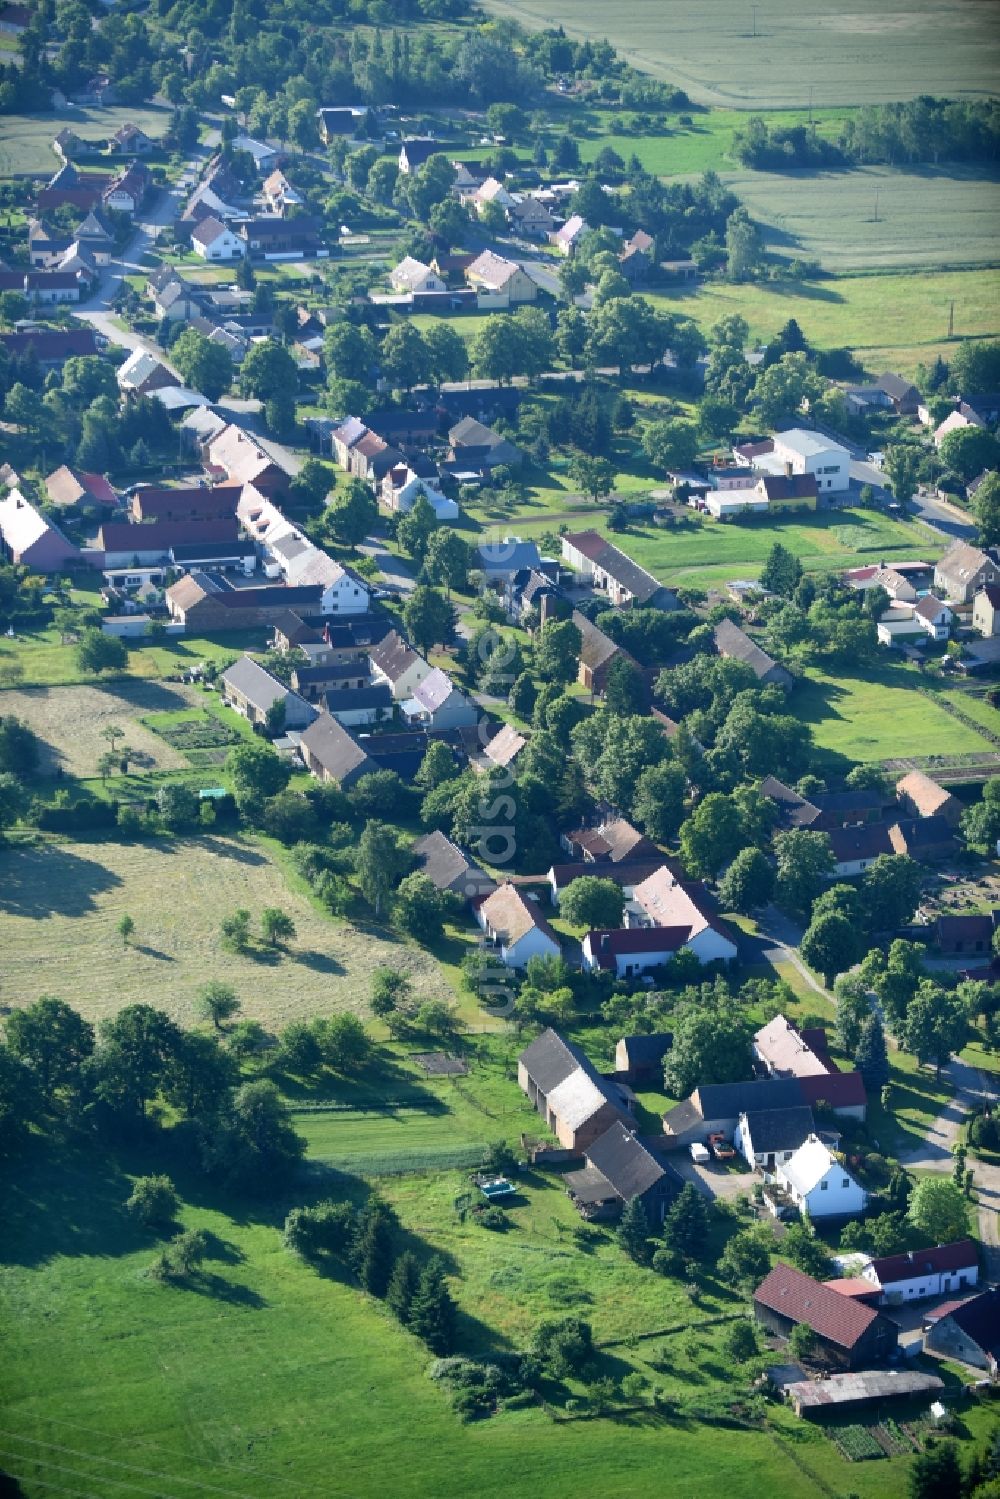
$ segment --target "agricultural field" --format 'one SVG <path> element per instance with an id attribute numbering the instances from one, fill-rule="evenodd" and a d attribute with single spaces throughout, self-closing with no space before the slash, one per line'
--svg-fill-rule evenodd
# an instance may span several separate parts
<path id="1" fill-rule="evenodd" d="M 608 145 L 626 160 L 634 153 L 648 172 L 667 178 L 682 176 L 713 170 L 722 173 L 734 169 L 736 163 L 731 154 L 734 132 L 745 128 L 751 112 L 731 109 L 700 110 L 681 119 L 674 116 L 654 133 L 634 134 L 623 128 L 626 122 L 619 112 L 593 111 L 594 133 L 579 141 L 580 156 L 584 162 L 592 160 Z M 827 109 L 812 114 L 818 136 L 833 140 L 837 138 L 842 120 L 850 114 L 848 110 Z M 771 128 L 809 123 L 809 110 L 788 110 L 769 114 L 768 123 Z"/>
<path id="2" fill-rule="evenodd" d="M 345 1009 L 366 1016 L 372 969 L 381 964 L 407 970 L 422 997 L 441 997 L 447 981 L 433 956 L 373 925 L 355 926 L 327 917 L 289 880 L 261 842 L 220 836 L 148 840 L 141 843 L 54 841 L 41 846 L 7 845 L 0 853 L 0 943 L 4 956 L 4 999 L 27 1004 L 44 994 L 58 995 L 94 1021 L 138 1000 L 156 1004 L 182 1023 L 192 1023 L 197 988 L 213 979 L 232 985 L 242 999 L 244 1014 L 277 1031 L 291 1021 Z M 286 954 L 235 955 L 222 950 L 220 932 L 221 919 L 242 907 L 256 913 L 266 906 L 280 907 L 293 917 L 298 933 Z M 116 926 L 126 912 L 136 921 L 131 946 L 124 948 Z M 40 943 L 44 943 L 45 963 L 39 964 Z"/>
<path id="3" fill-rule="evenodd" d="M 52 175 L 61 164 L 51 147 L 52 138 L 63 128 L 70 127 L 84 140 L 104 140 L 125 123 L 134 123 L 155 139 L 162 136 L 171 121 L 170 109 L 145 105 L 123 107 L 86 108 L 71 106 L 59 111 L 25 115 L 7 115 L 0 118 L 0 177 L 24 175 Z"/>
<path id="4" fill-rule="evenodd" d="M 989 265 L 997 263 L 997 238 L 1000 227 L 1000 173 L 983 168 L 948 165 L 905 170 L 874 166 L 842 171 L 791 170 L 787 172 L 726 171 L 723 178 L 763 228 L 768 250 L 780 256 L 816 259 L 829 271 Z M 994 274 L 989 279 L 994 305 L 1000 279 Z"/>
<path id="5" fill-rule="evenodd" d="M 188 768 L 189 762 L 185 755 L 139 721 L 144 714 L 181 711 L 195 704 L 202 695 L 197 689 L 180 684 L 161 684 L 149 681 L 124 679 L 91 686 L 39 687 L 6 690 L 0 697 L 0 711 L 22 718 L 42 741 L 41 776 L 94 777 L 100 756 L 110 748 L 103 731 L 114 724 L 124 731 L 117 744 L 130 747 L 129 765 L 144 771 L 168 771 Z"/>
<path id="6" fill-rule="evenodd" d="M 485 0 L 486 9 L 534 28 L 561 26 L 573 37 L 606 37 L 634 67 L 678 85 L 699 104 L 746 109 L 773 109 L 816 106 L 876 103 L 925 95 L 970 97 L 993 91 L 1000 62 L 1000 40 L 991 10 L 971 0 L 890 0 L 865 10 L 855 4 L 822 5 L 815 1 L 778 0 L 754 9 L 742 0 L 716 0 L 709 14 L 680 0 L 629 0 L 612 13 L 598 0 Z"/>
<path id="7" fill-rule="evenodd" d="M 973 728 L 955 718 L 934 700 L 939 693 L 929 680 L 920 676 L 917 667 L 894 661 L 865 669 L 864 676 L 830 675 L 811 665 L 807 678 L 796 686 L 793 699 L 794 715 L 812 728 L 819 756 L 832 760 L 877 761 L 898 757 L 956 756 L 972 753 L 990 753 L 995 747 Z M 984 704 L 983 716 L 992 715 L 993 723 L 986 726 L 1000 732 L 1000 713 Z M 945 702 L 953 697 L 946 689 L 939 694 Z M 918 685 L 930 688 L 930 694 L 915 690 Z"/>
<path id="8" fill-rule="evenodd" d="M 651 296 L 653 301 L 691 316 L 707 332 L 721 317 L 737 312 L 746 318 L 753 339 L 767 342 L 791 316 L 798 321 L 808 341 L 817 348 L 850 347 L 871 371 L 898 370 L 911 375 L 919 362 L 931 363 L 937 353 L 949 358 L 948 321 L 953 303 L 955 337 L 984 338 L 1000 336 L 1000 277 L 989 270 L 846 276 L 807 284 L 784 282 L 737 285 L 720 281 L 704 283 L 695 291 Z"/>
<path id="9" fill-rule="evenodd" d="M 228 664 L 245 650 L 265 650 L 266 630 L 234 632 L 214 637 L 182 636 L 153 645 L 129 642 L 128 672 L 131 677 L 154 679 L 176 676 L 210 661 Z M 51 686 L 92 682 L 92 676 L 79 668 L 73 643 L 64 642 L 55 627 L 27 632 L 12 639 L 7 637 L 0 638 L 0 680 L 6 666 L 20 667 L 23 672 L 22 684 L 26 686 Z"/>

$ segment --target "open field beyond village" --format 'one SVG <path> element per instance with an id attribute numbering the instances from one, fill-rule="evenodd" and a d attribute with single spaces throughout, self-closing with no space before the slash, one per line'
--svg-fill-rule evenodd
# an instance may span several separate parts
<path id="1" fill-rule="evenodd" d="M 725 107 L 768 109 L 807 105 L 811 90 L 814 104 L 866 104 L 930 94 L 957 97 L 991 92 L 1000 56 L 990 12 L 973 0 L 943 6 L 940 0 L 921 0 L 909 6 L 895 0 L 868 14 L 852 4 L 827 7 L 784 0 L 759 8 L 755 18 L 741 0 L 722 0 L 704 17 L 677 0 L 632 0 L 610 14 L 595 0 L 555 0 L 544 8 L 529 0 L 488 0 L 488 9 L 533 27 L 562 26 L 572 37 L 607 37 L 637 68 L 681 86 L 696 102 Z"/>

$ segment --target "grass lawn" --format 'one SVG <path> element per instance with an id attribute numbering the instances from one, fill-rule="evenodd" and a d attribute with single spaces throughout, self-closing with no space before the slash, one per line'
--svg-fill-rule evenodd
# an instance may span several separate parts
<path id="1" fill-rule="evenodd" d="M 606 37 L 637 69 L 670 80 L 700 104 L 751 109 L 815 106 L 879 103 L 926 93 L 941 97 L 968 97 L 992 91 L 1000 61 L 1000 44 L 989 13 L 972 0 L 955 0 L 947 6 L 939 0 L 889 0 L 867 11 L 849 2 L 822 8 L 778 0 L 753 16 L 742 0 L 716 0 L 707 26 L 704 14 L 678 0 L 660 0 L 653 25 L 649 6 L 640 0 L 627 0 L 611 13 L 597 0 L 489 0 L 485 9 L 511 17 L 532 28 L 562 27 L 574 38 Z"/>
<path id="2" fill-rule="evenodd" d="M 155 645 L 136 645 L 130 642 L 128 671 L 131 676 L 156 679 L 181 674 L 202 663 L 213 661 L 231 662 L 245 650 L 266 650 L 267 631 L 261 630 L 231 632 L 215 637 L 183 636 Z M 77 665 L 74 644 L 63 642 L 55 628 L 45 628 L 20 635 L 14 640 L 3 639 L 0 643 L 0 666 L 8 662 L 17 662 L 24 670 L 23 686 L 45 686 L 94 682 L 92 675 L 83 673 Z M 0 703 L 4 700 L 0 688 Z"/>
<path id="3" fill-rule="evenodd" d="M 896 520 L 873 512 L 846 509 L 797 518 L 731 525 L 699 517 L 677 530 L 631 522 L 627 532 L 613 534 L 615 544 L 666 583 L 712 586 L 735 577 L 756 578 L 774 541 L 779 540 L 799 557 L 806 572 L 838 571 L 887 554 L 897 560 L 939 556 L 943 548 L 941 538 L 920 523 Z M 506 523 L 520 534 L 531 535 L 536 529 L 551 529 L 557 511 L 540 514 L 524 506 Z M 580 507 L 577 501 L 571 529 L 606 529 L 604 510 L 594 506 Z"/>
<path id="4" fill-rule="evenodd" d="M 918 362 L 931 362 L 938 351 L 948 359 L 948 317 L 954 302 L 956 337 L 991 337 L 1000 334 L 1000 278 L 989 270 L 953 271 L 847 276 L 811 283 L 779 282 L 739 285 L 713 281 L 651 300 L 692 316 L 706 333 L 721 317 L 737 312 L 748 320 L 752 339 L 767 342 L 791 316 L 798 321 L 808 341 L 818 348 L 850 346 L 874 374 L 890 368 L 912 374 Z"/>
<path id="5" fill-rule="evenodd" d="M 889 1053 L 892 1093 L 890 1114 L 883 1110 L 880 1099 L 871 1092 L 869 1099 L 867 1126 L 870 1138 L 878 1141 L 883 1154 L 895 1156 L 922 1145 L 926 1139 L 929 1127 L 947 1105 L 953 1091 L 946 1080 L 936 1081 L 933 1067 L 920 1068 L 915 1058 L 907 1053 L 892 1049 Z"/>
<path id="6" fill-rule="evenodd" d="M 864 1499 L 903 1499 L 907 1461 L 847 1465 L 818 1429 L 770 1406 L 765 1428 L 704 1424 L 695 1414 L 663 1419 L 644 1413 L 615 1419 L 555 1420 L 538 1407 L 463 1426 L 427 1374 L 428 1353 L 376 1303 L 336 1277 L 323 1278 L 281 1247 L 280 1228 L 286 1209 L 317 1186 L 263 1205 L 225 1200 L 170 1155 L 56 1156 L 41 1145 L 5 1179 L 5 1228 L 0 1275 L 7 1355 L 0 1364 L 3 1468 L 18 1476 L 27 1499 L 45 1499 L 54 1489 L 94 1495 L 200 1492 L 250 1499 L 378 1499 L 382 1496 L 503 1499 L 526 1486 L 512 1474 L 528 1474 L 554 1499 L 577 1499 L 581 1470 L 600 1471 L 608 1499 L 661 1499 L 668 1460 L 671 1493 L 807 1499 L 850 1490 Z M 577 1246 L 574 1215 L 557 1176 L 526 1175 L 503 1234 L 458 1221 L 453 1204 L 468 1182 L 458 1171 L 382 1181 L 409 1235 L 443 1252 L 460 1309 L 459 1343 L 464 1352 L 520 1346 L 543 1318 L 577 1312 L 593 1323 L 605 1371 L 617 1378 L 634 1369 L 694 1410 L 722 1410 L 731 1373 L 710 1317 L 738 1312 L 738 1301 L 708 1282 L 697 1306 L 679 1286 L 632 1265 L 604 1232 Z M 168 1169 L 182 1193 L 181 1225 L 212 1234 L 213 1256 L 189 1287 L 157 1285 L 144 1274 L 158 1242 L 122 1211 L 136 1173 Z M 331 1175 L 318 1190 L 336 1196 L 364 1194 L 357 1179 Z M 969 1429 L 981 1441 L 988 1421 L 974 1408 Z"/>
<path id="7" fill-rule="evenodd" d="M 734 169 L 736 163 L 731 154 L 734 133 L 745 128 L 751 112 L 732 109 L 712 109 L 693 113 L 686 125 L 675 116 L 657 133 L 633 134 L 626 127 L 630 117 L 628 113 L 606 110 L 594 110 L 595 134 L 579 141 L 581 159 L 590 162 L 606 147 L 613 148 L 625 161 L 634 153 L 648 172 L 665 177 Z M 826 109 L 814 117 L 817 135 L 834 140 L 849 110 Z M 789 127 L 808 122 L 809 110 L 789 110 L 768 114 L 769 128 Z"/>
<path id="8" fill-rule="evenodd" d="M 866 668 L 864 676 L 832 675 L 810 665 L 808 677 L 796 686 L 793 700 L 795 716 L 811 726 L 820 757 L 844 757 L 853 761 L 881 760 L 905 756 L 955 755 L 991 751 L 990 742 L 936 704 L 932 697 L 914 690 L 918 682 L 936 692 L 932 679 L 920 676 L 917 666 L 894 663 Z M 940 694 L 946 700 L 954 694 L 945 689 Z"/>
<path id="9" fill-rule="evenodd" d="M 96 141 L 108 139 L 122 124 L 134 123 L 156 140 L 169 128 L 171 114 L 170 109 L 142 106 L 88 108 L 72 106 L 62 110 L 0 117 L 0 177 L 29 173 L 50 176 L 61 163 L 51 148 L 51 142 L 60 129 L 70 126 L 83 140 Z M 113 164 L 109 157 L 109 170 Z"/>
<path id="10" fill-rule="evenodd" d="M 447 981 L 433 956 L 375 926 L 334 921 L 313 904 L 300 884 L 289 880 L 262 841 L 212 835 L 207 837 L 161 838 L 133 844 L 112 841 L 54 842 L 36 847 L 12 844 L 0 850 L 0 937 L 7 999 L 27 1004 L 44 994 L 56 993 L 93 1020 L 140 1000 L 156 1003 L 185 1024 L 192 1020 L 197 989 L 210 979 L 230 983 L 241 997 L 245 1014 L 276 1030 L 290 1021 L 347 1009 L 366 1016 L 372 969 L 381 964 L 407 970 L 420 997 L 442 997 Z M 218 930 L 223 917 L 242 907 L 258 913 L 265 906 L 281 907 L 292 916 L 298 932 L 286 955 L 239 956 L 223 951 Z M 115 927 L 124 913 L 131 914 L 137 926 L 132 945 L 124 949 Z"/>

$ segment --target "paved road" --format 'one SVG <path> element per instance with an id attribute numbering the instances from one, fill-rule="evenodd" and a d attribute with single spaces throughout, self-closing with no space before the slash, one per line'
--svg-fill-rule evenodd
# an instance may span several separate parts
<path id="1" fill-rule="evenodd" d="M 989 1075 L 954 1057 L 942 1071 L 956 1091 L 940 1115 L 933 1121 L 922 1145 L 901 1156 L 901 1164 L 912 1170 L 951 1172 L 953 1164 L 952 1148 L 967 1114 L 987 1100 L 997 1098 L 996 1080 Z M 992 1282 L 1000 1281 L 1000 1229 L 997 1224 L 1000 1207 L 1000 1165 L 969 1157 L 969 1164 L 974 1171 L 979 1233 L 985 1249 L 988 1279 Z"/>
<path id="2" fill-rule="evenodd" d="M 975 540 L 977 535 L 977 527 L 970 517 L 966 519 L 963 512 L 930 496 L 916 495 L 911 502 L 911 514 L 949 537 L 966 540 Z"/>
<path id="3" fill-rule="evenodd" d="M 759 943 L 762 954 L 767 960 L 788 962 L 793 966 L 812 990 L 829 1002 L 834 1003 L 834 995 L 820 983 L 800 958 L 798 949 L 802 936 L 802 928 L 775 906 L 770 904 L 758 919 Z"/>
<path id="4" fill-rule="evenodd" d="M 406 563 L 386 549 L 384 539 L 373 533 L 357 548 L 359 552 L 373 559 L 381 572 L 383 585 L 391 588 L 404 598 L 410 595 L 416 586 L 416 580 Z"/>

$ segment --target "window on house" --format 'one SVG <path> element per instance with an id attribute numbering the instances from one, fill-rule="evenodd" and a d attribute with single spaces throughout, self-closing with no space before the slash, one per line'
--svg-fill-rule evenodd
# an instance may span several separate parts
<path id="1" fill-rule="evenodd" d="M 828 1190 L 828 1182 L 825 1180 L 820 1183 L 821 1190 L 825 1191 Z"/>
<path id="2" fill-rule="evenodd" d="M 849 1188 L 850 1184 L 850 1179 L 844 1176 L 842 1184 L 844 1189 Z"/>

